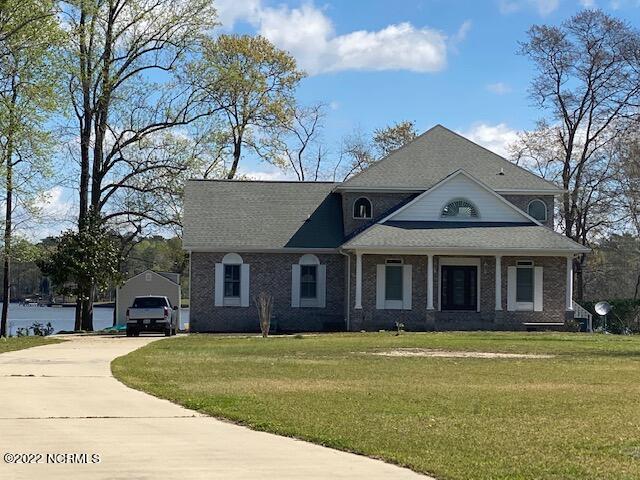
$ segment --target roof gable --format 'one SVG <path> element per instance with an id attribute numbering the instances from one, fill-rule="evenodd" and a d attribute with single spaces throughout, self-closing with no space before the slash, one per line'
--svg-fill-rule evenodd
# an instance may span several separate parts
<path id="1" fill-rule="evenodd" d="M 540 225 L 540 223 L 497 194 L 487 186 L 463 170 L 458 170 L 453 173 L 384 219 L 380 223 L 390 220 L 399 221 L 443 221 L 452 223 L 461 221 L 472 222 L 526 222 Z M 446 218 L 441 215 L 445 206 L 455 200 L 467 200 L 478 210 L 478 216 L 474 218 Z"/>
<path id="2" fill-rule="evenodd" d="M 437 125 L 406 145 L 393 152 L 364 171 L 359 173 L 342 183 L 338 188 L 343 189 L 390 189 L 421 190 L 428 189 L 456 170 L 463 169 L 494 190 L 503 192 L 514 191 L 527 191 L 546 192 L 557 195 L 563 191 L 551 183 L 441 125 Z"/>

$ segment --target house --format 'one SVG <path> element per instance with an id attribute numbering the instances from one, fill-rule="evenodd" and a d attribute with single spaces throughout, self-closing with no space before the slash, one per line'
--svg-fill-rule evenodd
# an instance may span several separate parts
<path id="1" fill-rule="evenodd" d="M 252 181 L 189 181 L 185 190 L 184 245 L 191 259 L 191 330 L 201 332 L 246 332 L 258 330 L 257 311 L 251 299 L 263 290 L 274 297 L 274 319 L 280 331 L 367 330 L 392 329 L 397 321 L 412 331 L 490 329 L 516 330 L 561 327 L 574 316 L 572 295 L 573 257 L 589 250 L 553 230 L 554 201 L 564 190 L 451 131 L 438 125 L 362 172 L 341 183 Z"/>
<path id="2" fill-rule="evenodd" d="M 160 296 L 166 296 L 172 304 L 180 306 L 181 298 L 180 275 L 176 273 L 160 272 L 156 272 L 152 270 L 146 270 L 130 278 L 116 290 L 115 315 L 115 325 L 126 325 L 126 312 L 128 308 L 132 306 L 134 299 L 139 296 L 155 295 Z M 180 310 L 178 310 L 178 323 L 180 320 Z"/>

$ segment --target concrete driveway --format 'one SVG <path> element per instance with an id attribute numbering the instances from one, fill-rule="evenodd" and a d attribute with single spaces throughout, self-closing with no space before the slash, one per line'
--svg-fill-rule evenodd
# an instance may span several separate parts
<path id="1" fill-rule="evenodd" d="M 304 442 L 252 430 L 220 421 L 126 387 L 111 376 L 110 361 L 159 338 L 155 337 L 128 338 L 120 337 L 74 337 L 63 343 L 0 354 L 0 457 L 0 479 L 182 479 L 344 479 L 348 478 L 379 479 L 403 479 L 426 478 L 407 470 L 364 457 L 341 452 Z M 26 464 L 5 463 L 11 457 L 36 463 Z M 14 457 L 18 454 L 34 454 L 31 456 Z"/>

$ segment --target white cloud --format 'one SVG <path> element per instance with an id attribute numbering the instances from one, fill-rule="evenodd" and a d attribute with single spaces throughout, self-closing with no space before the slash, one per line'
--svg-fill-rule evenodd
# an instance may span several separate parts
<path id="1" fill-rule="evenodd" d="M 281 170 L 275 167 L 274 167 L 264 171 L 262 170 L 247 170 L 239 169 L 238 176 L 242 178 L 253 180 L 266 180 L 270 181 L 293 180 L 297 179 L 293 173 L 293 172 Z"/>
<path id="2" fill-rule="evenodd" d="M 502 82 L 497 82 L 486 85 L 486 89 L 491 92 L 498 95 L 503 95 L 511 92 L 512 88 L 507 84 Z"/>
<path id="3" fill-rule="evenodd" d="M 558 9 L 561 0 L 500 0 L 499 5 L 499 9 L 502 14 L 508 14 L 516 12 L 525 8 L 533 8 L 542 16 L 548 15 Z"/>
<path id="4" fill-rule="evenodd" d="M 25 232 L 29 238 L 36 240 L 49 236 L 57 236 L 63 231 L 73 227 L 75 217 L 77 214 L 77 205 L 75 199 L 75 192 L 56 186 L 44 192 L 38 196 L 35 201 L 35 205 L 38 211 L 38 217 L 27 224 L 29 228 Z"/>
<path id="5" fill-rule="evenodd" d="M 509 154 L 509 146 L 513 144 L 518 138 L 518 131 L 509 127 L 506 123 L 501 123 L 493 125 L 479 122 L 474 124 L 468 129 L 459 133 L 465 137 L 481 145 L 495 153 L 504 157 L 508 158 Z"/>
<path id="6" fill-rule="evenodd" d="M 242 1 L 224 0 L 218 7 L 220 17 L 229 29 L 233 21 L 246 20 L 255 25 L 258 32 L 279 47 L 288 51 L 296 58 L 301 68 L 312 74 L 349 70 L 407 70 L 419 72 L 433 72 L 441 70 L 446 66 L 447 50 L 447 36 L 441 32 L 427 27 L 419 28 L 407 22 L 389 25 L 377 31 L 360 30 L 340 35 L 336 34 L 333 24 L 323 11 L 309 2 L 297 8 L 282 6 L 275 8 L 264 7 L 259 0 L 246 0 Z M 471 24 L 467 20 L 451 40 L 459 43 L 465 37 Z"/>

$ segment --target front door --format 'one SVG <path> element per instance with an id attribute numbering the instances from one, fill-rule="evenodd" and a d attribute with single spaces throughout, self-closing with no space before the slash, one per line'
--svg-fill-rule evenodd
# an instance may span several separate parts
<path id="1" fill-rule="evenodd" d="M 441 300 L 442 310 L 460 310 L 477 311 L 477 266 L 442 265 L 441 270 L 442 275 Z"/>

